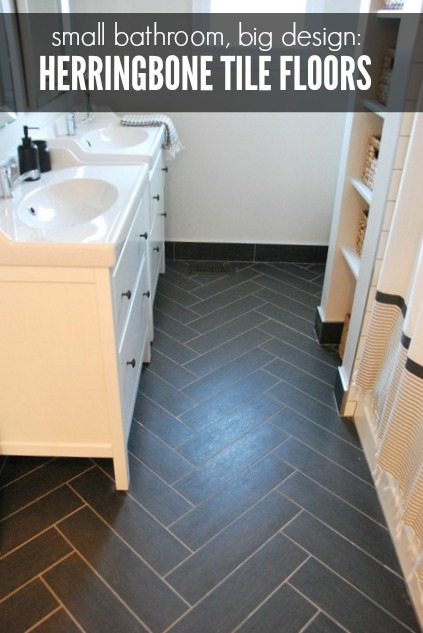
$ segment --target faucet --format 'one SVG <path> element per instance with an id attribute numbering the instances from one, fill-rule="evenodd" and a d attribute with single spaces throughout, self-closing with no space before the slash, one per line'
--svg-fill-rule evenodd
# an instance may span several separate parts
<path id="1" fill-rule="evenodd" d="M 90 112 L 87 112 L 84 118 L 77 122 L 76 120 L 76 116 L 75 112 L 70 112 L 66 114 L 66 118 L 67 136 L 75 136 L 79 128 L 86 123 L 92 122 L 93 118 Z"/>
<path id="2" fill-rule="evenodd" d="M 12 161 L 7 164 L 0 167 L 0 197 L 4 199 L 10 199 L 14 197 L 14 187 L 20 183 L 27 180 L 38 180 L 40 177 L 40 169 L 34 169 L 23 173 L 14 179 L 12 176 L 12 170 L 18 166 Z"/>

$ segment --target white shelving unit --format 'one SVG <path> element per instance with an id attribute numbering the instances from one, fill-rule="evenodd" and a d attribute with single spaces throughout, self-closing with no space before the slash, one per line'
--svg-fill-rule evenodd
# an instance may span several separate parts
<path id="1" fill-rule="evenodd" d="M 342 325 L 350 314 L 349 326 L 342 363 L 339 368 L 335 388 L 340 414 L 352 418 L 356 407 L 353 397 L 349 392 L 350 382 L 357 360 L 357 353 L 370 289 L 377 270 L 377 258 L 381 258 L 380 245 L 382 233 L 389 230 L 389 212 L 395 202 L 402 173 L 404 159 L 413 117 L 411 113 L 392 111 L 392 100 L 401 97 L 407 100 L 417 99 L 416 89 L 423 66 L 415 63 L 420 20 L 406 20 L 407 13 L 421 13 L 423 0 L 405 0 L 404 11 L 385 10 L 383 0 L 362 0 L 360 10 L 365 40 L 358 54 L 368 53 L 373 61 L 372 94 L 358 103 L 357 111 L 347 115 L 334 209 L 322 300 L 316 315 L 316 329 L 321 344 L 339 341 Z M 401 60 L 400 64 L 394 63 L 387 104 L 379 103 L 376 98 L 378 79 L 384 55 L 389 48 L 395 48 L 395 60 Z M 372 189 L 365 185 L 362 178 L 370 136 L 381 137 L 377 169 Z M 355 249 L 360 214 L 368 208 L 368 222 L 361 255 Z"/>

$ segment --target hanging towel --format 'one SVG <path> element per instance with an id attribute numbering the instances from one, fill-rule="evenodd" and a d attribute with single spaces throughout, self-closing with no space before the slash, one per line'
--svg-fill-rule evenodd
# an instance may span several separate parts
<path id="1" fill-rule="evenodd" d="M 166 158 L 173 159 L 184 147 L 179 138 L 179 136 L 175 126 L 171 118 L 165 115 L 157 114 L 139 115 L 141 114 L 129 114 L 121 117 L 121 124 L 125 126 L 139 126 L 143 127 L 158 126 L 164 125 L 165 129 L 165 139 L 163 145 Z"/>

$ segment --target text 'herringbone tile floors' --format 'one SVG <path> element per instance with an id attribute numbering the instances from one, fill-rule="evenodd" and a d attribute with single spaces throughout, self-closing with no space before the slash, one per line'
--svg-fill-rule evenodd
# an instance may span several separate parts
<path id="1" fill-rule="evenodd" d="M 131 475 L 130 494 L 115 493 L 110 460 L 10 458 L 2 474 L 1 629 L 8 632 L 173 633 L 400 633 L 420 630 L 412 611 L 371 478 L 352 423 L 338 419 L 332 390 L 337 364 L 336 353 L 318 346 L 312 325 L 321 290 L 323 266 L 310 264 L 243 264 L 229 274 L 191 273 L 189 263 L 172 261 L 160 282 L 156 305 L 156 332 L 151 365 L 143 370 L 129 443 Z"/>

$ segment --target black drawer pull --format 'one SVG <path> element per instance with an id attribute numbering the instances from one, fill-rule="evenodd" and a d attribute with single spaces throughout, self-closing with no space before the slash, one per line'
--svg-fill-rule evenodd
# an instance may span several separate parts
<path id="1" fill-rule="evenodd" d="M 144 233 L 139 235 L 139 237 L 141 237 L 147 240 L 148 236 L 148 233 L 146 232 Z"/>
<path id="2" fill-rule="evenodd" d="M 130 361 L 127 361 L 126 365 L 131 366 L 132 366 L 134 369 L 136 365 L 136 361 L 134 358 Z"/>
<path id="3" fill-rule="evenodd" d="M 160 199 L 160 195 L 158 194 L 155 196 L 153 196 L 153 200 L 155 200 L 159 201 Z"/>
<path id="4" fill-rule="evenodd" d="M 164 167 L 160 169 L 163 170 L 161 171 L 168 172 L 168 167 Z"/>
<path id="5" fill-rule="evenodd" d="M 160 252 L 160 248 L 158 245 L 157 247 L 153 247 L 153 251 L 157 252 L 158 253 Z"/>
<path id="6" fill-rule="evenodd" d="M 151 293 L 149 292 L 151 291 L 147 291 L 145 292 L 144 292 L 142 296 L 144 296 L 148 298 L 150 298 Z"/>
<path id="7" fill-rule="evenodd" d="M 161 216 L 166 217 L 167 217 L 167 212 L 164 212 L 160 214 Z"/>
<path id="8" fill-rule="evenodd" d="M 127 297 L 129 301 L 131 298 L 132 294 L 131 290 L 129 290 L 127 291 L 122 293 L 121 296 L 123 297 Z"/>

